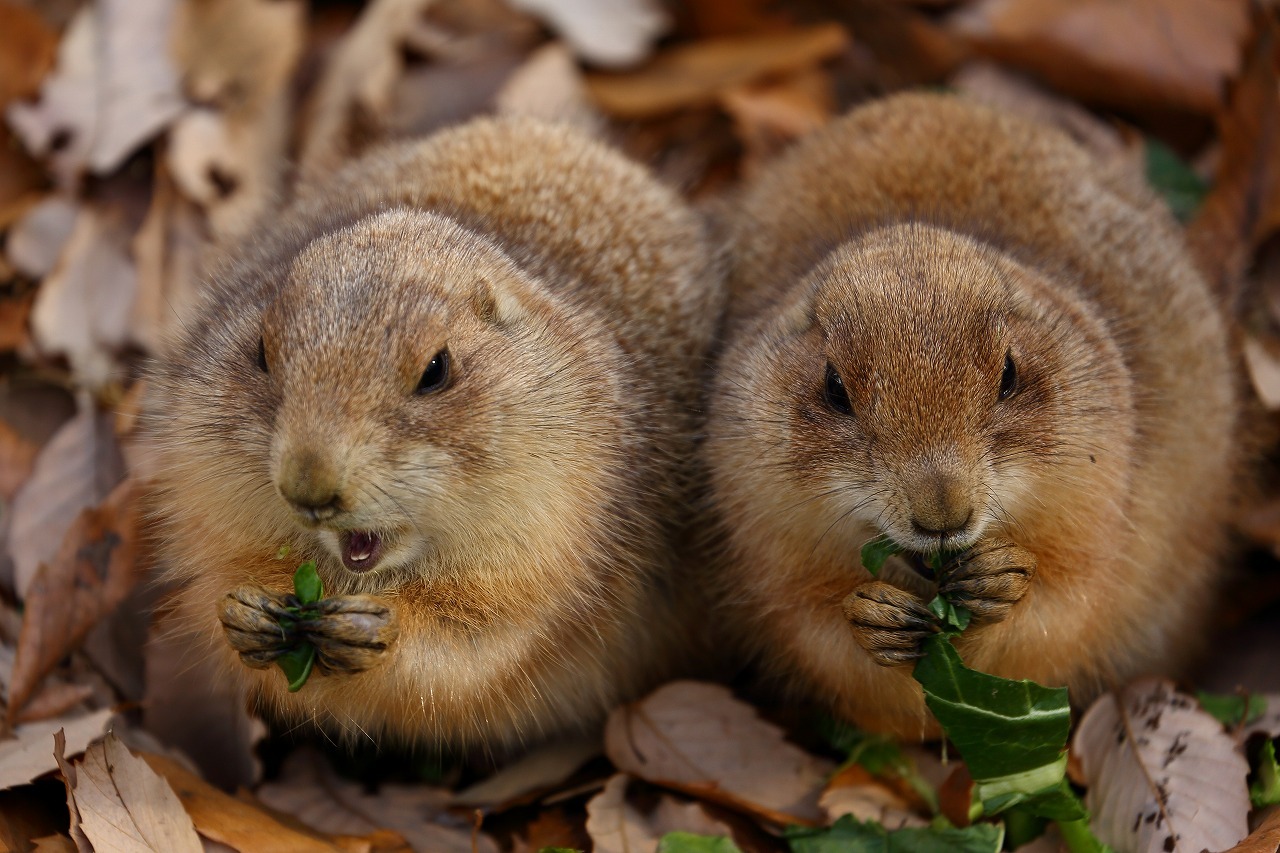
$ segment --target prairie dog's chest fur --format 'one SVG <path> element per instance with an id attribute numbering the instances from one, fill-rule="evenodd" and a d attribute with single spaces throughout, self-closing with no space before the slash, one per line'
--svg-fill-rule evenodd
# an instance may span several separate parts
<path id="1" fill-rule="evenodd" d="M 282 714 L 411 739 L 509 744 L 588 722 L 670 669 L 678 636 L 672 554 L 694 433 L 702 364 L 722 301 L 697 218 L 639 167 L 575 131 L 527 120 L 486 120 L 374 152 L 323 184 L 303 188 L 296 203 L 214 271 L 210 297 L 154 370 L 150 400 L 158 473 L 155 492 L 169 574 L 185 584 L 177 602 L 187 631 L 216 647 L 225 670 Z M 354 676 L 321 678 L 297 695 L 285 694 L 277 673 L 246 671 L 221 643 L 214 602 L 241 583 L 287 590 L 292 567 L 274 558 L 285 544 L 296 559 L 316 559 L 328 594 L 370 594 L 388 600 L 400 615 L 401 640 L 386 665 Z"/>
<path id="2" fill-rule="evenodd" d="M 731 317 L 712 396 L 707 448 L 715 507 L 728 545 L 722 575 L 739 605 L 725 609 L 760 656 L 794 683 L 866 725 L 919 734 L 928 719 L 908 667 L 878 668 L 855 641 L 837 600 L 871 581 L 858 563 L 859 546 L 876 532 L 918 551 L 1016 547 L 1035 564 L 1026 591 L 960 642 L 967 661 L 988 671 L 1071 686 L 1078 702 L 1112 679 L 1173 665 L 1198 631 L 1215 587 L 1235 462 L 1232 445 L 1237 406 L 1223 318 L 1188 257 L 1172 219 L 1134 179 L 1107 171 L 1060 134 L 954 97 L 906 95 L 865 106 L 799 144 L 747 186 L 724 215 L 730 263 Z"/>

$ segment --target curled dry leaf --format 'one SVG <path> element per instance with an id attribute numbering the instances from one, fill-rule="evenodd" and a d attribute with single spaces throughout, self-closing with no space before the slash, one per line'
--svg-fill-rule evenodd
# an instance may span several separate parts
<path id="1" fill-rule="evenodd" d="M 1280 849 L 1280 806 L 1273 806 L 1263 811 L 1256 819 L 1256 828 L 1239 844 L 1222 853 L 1274 853 Z"/>
<path id="2" fill-rule="evenodd" d="M 10 721 L 16 717 L 43 677 L 67 654 L 76 648 L 101 617 L 121 602 L 139 578 L 136 566 L 138 513 L 132 480 L 126 480 L 114 489 L 100 507 L 83 510 L 67 532 L 55 557 L 41 568 L 28 589 L 10 690 L 8 712 Z"/>
<path id="3" fill-rule="evenodd" d="M 1037 74 L 1057 89 L 1083 99 L 1142 108 L 1169 106 L 1211 114 L 1220 105 L 1226 82 L 1239 70 L 1240 49 L 1249 32 L 1249 4 L 1244 0 L 1204 3 L 1199 0 L 1130 0 L 1121 4 L 1105 0 L 983 0 L 964 7 L 951 21 L 953 28 L 991 56 Z"/>
<path id="4" fill-rule="evenodd" d="M 808 68 L 768 84 L 738 87 L 725 91 L 720 98 L 721 107 L 733 120 L 735 133 L 744 148 L 743 172 L 747 174 L 795 140 L 820 128 L 830 119 L 836 105 L 830 75 L 818 68 Z"/>
<path id="5" fill-rule="evenodd" d="M 799 71 L 836 56 L 849 45 L 849 37 L 839 24 L 824 24 L 775 34 L 707 40 L 678 47 L 662 53 L 635 72 L 616 74 L 595 73 L 587 76 L 588 88 L 596 102 L 606 113 L 624 119 L 654 118 L 683 109 L 711 106 L 724 91 L 763 80 L 771 76 Z"/>
<path id="6" fill-rule="evenodd" d="M 592 840 L 594 849 L 598 853 L 652 853 L 656 850 L 659 837 L 640 811 L 629 803 L 625 797 L 630 778 L 624 773 L 619 773 L 610 778 L 602 790 L 587 803 L 586 829 Z"/>
<path id="7" fill-rule="evenodd" d="M 11 508 L 8 548 L 14 564 L 14 587 L 19 597 L 25 597 L 40 564 L 52 559 L 63 542 L 65 534 L 81 511 L 100 502 L 121 479 L 121 462 L 109 416 L 98 413 L 91 402 L 82 399 L 78 414 L 59 429 L 39 453 L 31 475 L 15 495 Z"/>
<path id="8" fill-rule="evenodd" d="M 606 120 L 590 99 L 582 74 L 567 49 L 561 43 L 551 43 L 536 50 L 511 76 L 495 96 L 496 111 L 503 115 L 527 115 L 550 121 L 572 124 L 594 134 L 602 131 Z"/>
<path id="9" fill-rule="evenodd" d="M 15 726 L 12 738 L 0 740 L 0 790 L 26 784 L 58 767 L 53 753 L 54 734 L 60 730 L 64 731 L 66 755 L 76 756 L 85 750 L 92 741 L 103 734 L 112 715 L 108 708 L 84 715 L 43 720 Z"/>
<path id="10" fill-rule="evenodd" d="M 6 421 L 0 420 L 0 499 L 10 501 L 32 473 L 39 450 L 38 446 L 22 437 Z"/>
<path id="11" fill-rule="evenodd" d="M 908 801 L 860 766 L 851 765 L 833 776 L 822 793 L 819 803 L 826 814 L 828 823 L 833 823 L 843 815 L 850 814 L 860 821 L 874 820 L 890 830 L 911 826 L 925 826 L 928 822 L 913 812 Z"/>
<path id="12" fill-rule="evenodd" d="M 509 0 L 514 7 L 541 18 L 566 41 L 578 56 L 590 63 L 604 67 L 619 68 L 634 65 L 647 57 L 654 42 L 665 33 L 671 23 L 661 4 L 652 0 Z"/>
<path id="13" fill-rule="evenodd" d="M 1176 692 L 1166 680 L 1144 679 L 1098 699 L 1081 720 L 1070 747 L 1087 785 L 1086 805 L 1092 814 L 1091 825 L 1098 838 L 1122 853 L 1176 853 L 1182 851 L 1225 850 L 1245 838 L 1250 801 L 1246 782 L 1249 766 L 1234 739 L 1191 697 Z"/>
<path id="14" fill-rule="evenodd" d="M 822 816 L 816 799 L 831 765 L 786 741 L 781 729 L 760 719 L 752 707 L 734 698 L 726 687 L 691 681 L 679 681 L 665 685 L 641 701 L 620 707 L 609 716 L 605 734 L 605 753 L 619 770 L 658 784 L 673 785 L 687 792 L 721 792 L 766 811 L 811 820 Z"/>
<path id="15" fill-rule="evenodd" d="M 75 780 L 70 783 L 70 794 L 79 817 L 80 829 L 92 844 L 95 853 L 135 853 L 139 851 L 155 851 L 159 853 L 202 853 L 202 846 L 191 819 L 169 784 L 142 760 L 129 751 L 115 734 L 108 734 L 103 741 L 88 748 L 82 761 L 75 763 Z"/>
<path id="16" fill-rule="evenodd" d="M 458 805 L 499 809 L 524 801 L 530 796 L 550 789 L 566 780 L 585 763 L 599 754 L 600 746 L 596 738 L 579 738 L 572 740 L 561 740 L 545 745 L 526 754 L 514 762 L 504 767 L 492 776 L 453 795 L 452 802 Z"/>
<path id="17" fill-rule="evenodd" d="M 450 796 L 446 791 L 424 785 L 381 784 L 376 794 L 367 793 L 361 785 L 339 778 L 318 753 L 298 749 L 286 761 L 280 778 L 261 787 L 257 793 L 260 800 L 272 808 L 288 814 L 316 829 L 336 835 L 368 835 L 380 829 L 390 829 L 402 835 L 414 849 L 436 853 L 497 853 L 499 847 L 483 832 L 474 836 L 468 822 L 444 810 Z"/>
<path id="18" fill-rule="evenodd" d="M 67 196 L 55 195 L 47 198 L 29 210 L 6 235 L 5 248 L 8 259 L 15 269 L 33 278 L 41 278 L 49 274 L 55 267 L 74 230 L 80 210 L 79 204 Z"/>
<path id="19" fill-rule="evenodd" d="M 235 798 L 212 786 L 170 758 L 153 754 L 143 754 L 142 759 L 171 786 L 201 836 L 245 853 L 267 849 L 289 850 L 295 853 L 331 853 L 337 847 L 348 849 L 344 841 L 353 841 L 347 837 L 328 836 L 283 823 L 245 794 Z"/>

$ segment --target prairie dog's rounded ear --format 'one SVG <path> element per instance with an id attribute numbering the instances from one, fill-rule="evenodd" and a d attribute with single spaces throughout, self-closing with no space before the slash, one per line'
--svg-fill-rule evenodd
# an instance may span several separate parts
<path id="1" fill-rule="evenodd" d="M 528 311 L 517 291 L 518 286 L 515 282 L 477 278 L 473 284 L 470 301 L 473 309 L 481 320 L 499 326 L 507 325 L 518 321 L 527 315 Z"/>

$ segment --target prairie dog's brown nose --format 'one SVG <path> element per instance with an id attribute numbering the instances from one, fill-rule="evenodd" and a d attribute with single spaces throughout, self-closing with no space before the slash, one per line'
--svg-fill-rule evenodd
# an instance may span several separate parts
<path id="1" fill-rule="evenodd" d="M 342 476 L 335 466 L 324 456 L 309 448 L 295 451 L 287 451 L 282 455 L 276 479 L 277 488 L 284 499 L 303 516 L 314 521 L 323 521 L 336 515 L 342 508 Z"/>
<path id="2" fill-rule="evenodd" d="M 927 536 L 939 536 L 960 533 L 968 526 L 973 517 L 974 509 L 966 483 L 962 478 L 947 472 L 933 471 L 920 478 L 918 489 L 909 497 L 912 525 L 917 533 Z"/>

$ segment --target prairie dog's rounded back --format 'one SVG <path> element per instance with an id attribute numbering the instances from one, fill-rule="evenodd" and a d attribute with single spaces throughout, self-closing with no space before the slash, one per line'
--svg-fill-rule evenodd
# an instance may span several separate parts
<path id="1" fill-rule="evenodd" d="M 905 94 L 857 110 L 789 150 L 726 207 L 732 317 L 713 394 L 708 446 L 715 502 L 729 543 L 723 570 L 731 615 L 760 655 L 802 688 L 864 724 L 918 735 L 929 723 L 908 667 L 878 668 L 846 623 L 896 597 L 850 607 L 849 598 L 872 582 L 858 564 L 859 546 L 881 532 L 915 551 L 1017 547 L 1037 568 L 1019 567 L 1030 580 L 960 641 L 967 662 L 991 672 L 1070 686 L 1080 702 L 1113 679 L 1171 667 L 1196 640 L 1217 581 L 1235 462 L 1232 449 L 1237 407 L 1224 321 L 1167 211 L 1129 176 L 1103 168 L 1062 134 L 951 96 Z M 925 596 L 917 580 L 901 576 L 897 584 Z M 991 590 L 990 579 L 971 580 L 973 589 Z M 894 639 L 877 627 L 871 644 Z"/>
<path id="2" fill-rule="evenodd" d="M 152 372 L 149 404 L 157 458 L 156 504 L 168 572 L 183 585 L 177 602 L 183 626 L 235 678 L 278 713 L 348 731 L 458 743 L 511 744 L 598 720 L 608 708 L 670 671 L 680 653 L 674 551 L 696 423 L 696 398 L 721 300 L 698 219 L 640 167 L 574 130 L 526 120 L 480 120 L 420 141 L 378 149 L 324 183 L 302 189 L 295 204 L 214 269 L 206 303 Z M 246 670 L 226 645 L 214 611 L 220 598 L 244 583 L 287 592 L 294 565 L 315 558 L 328 594 L 372 594 L 398 610 L 401 637 L 383 665 L 355 675 L 314 679 L 298 694 L 286 693 L 279 672 Z M 291 548 L 288 564 L 274 558 L 282 545 Z"/>

